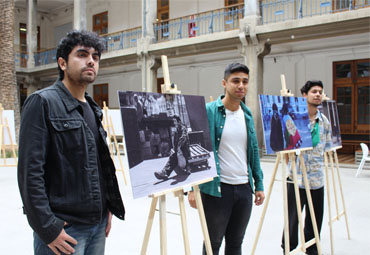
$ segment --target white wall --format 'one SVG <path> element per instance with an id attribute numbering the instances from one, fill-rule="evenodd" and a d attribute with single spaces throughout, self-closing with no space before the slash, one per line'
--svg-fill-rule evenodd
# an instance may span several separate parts
<path id="1" fill-rule="evenodd" d="M 89 1 L 87 4 L 87 26 L 88 30 L 92 30 L 92 19 L 93 15 L 107 11 L 108 11 L 108 33 L 111 33 L 128 29 L 136 27 L 141 26 L 141 19 L 142 15 L 141 6 L 141 1 L 137 0 L 133 1 L 125 1 L 110 0 L 106 1 Z"/>
<path id="2" fill-rule="evenodd" d="M 369 33 L 356 35 L 346 36 L 297 43 L 296 46 L 279 45 L 272 49 L 272 53 L 264 58 L 264 94 L 280 95 L 281 84 L 280 79 L 280 74 L 285 74 L 287 88 L 290 89 L 295 96 L 301 96 L 300 89 L 307 80 L 317 79 L 323 82 L 325 92 L 329 98 L 333 98 L 333 62 L 340 61 L 352 60 L 370 58 L 369 41 Z M 309 50 L 304 45 L 311 45 Z M 341 45 L 335 46 L 340 41 Z M 299 47 L 301 50 L 295 48 Z"/>
<path id="3" fill-rule="evenodd" d="M 224 0 L 170 0 L 169 13 L 170 11 L 170 19 L 172 19 L 180 17 L 194 14 L 225 7 L 224 6 Z"/>

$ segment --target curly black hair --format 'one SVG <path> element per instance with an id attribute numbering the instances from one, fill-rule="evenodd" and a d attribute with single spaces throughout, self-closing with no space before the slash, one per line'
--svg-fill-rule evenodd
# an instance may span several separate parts
<path id="1" fill-rule="evenodd" d="M 99 37 L 96 33 L 82 30 L 83 31 L 73 30 L 60 40 L 60 41 L 57 47 L 56 58 L 58 62 L 59 57 L 63 58 L 68 63 L 68 55 L 70 54 L 74 47 L 79 45 L 82 46 L 94 48 L 98 53 L 100 59 L 102 53 L 105 48 L 105 44 L 103 39 Z M 60 80 L 64 79 L 64 71 L 60 67 L 58 63 L 59 76 Z"/>

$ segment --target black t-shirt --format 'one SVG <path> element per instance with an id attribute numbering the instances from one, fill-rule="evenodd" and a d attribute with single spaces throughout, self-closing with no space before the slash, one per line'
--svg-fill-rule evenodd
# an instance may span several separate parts
<path id="1" fill-rule="evenodd" d="M 99 132 L 99 130 L 97 121 L 98 121 L 89 103 L 87 102 L 83 102 L 79 101 L 80 104 L 82 108 L 82 114 L 87 124 L 87 125 L 92 132 L 94 136 L 96 145 L 96 152 L 99 176 L 100 188 L 101 195 L 102 199 L 102 203 L 103 215 L 104 216 L 106 212 L 106 200 L 105 196 L 104 177 L 102 171 L 102 169 L 99 154 L 100 156 L 100 152 L 99 149 L 101 146 L 102 141 Z"/>

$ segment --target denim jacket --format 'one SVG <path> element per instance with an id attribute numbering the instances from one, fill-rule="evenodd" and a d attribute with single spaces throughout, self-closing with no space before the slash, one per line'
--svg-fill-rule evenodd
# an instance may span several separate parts
<path id="1" fill-rule="evenodd" d="M 226 118 L 225 109 L 222 101 L 223 95 L 215 101 L 206 104 L 206 108 L 210 130 L 210 134 L 212 142 L 218 176 L 213 179 L 213 181 L 200 185 L 200 190 L 205 193 L 214 196 L 221 197 L 220 184 L 220 169 L 218 157 L 218 151 Z M 256 191 L 264 191 L 263 182 L 263 173 L 260 166 L 259 151 L 256 133 L 255 131 L 253 117 L 248 107 L 241 101 L 240 105 L 244 113 L 246 123 L 248 140 L 247 141 L 247 160 L 249 179 L 252 190 L 254 190 L 254 185 Z"/>
<path id="2" fill-rule="evenodd" d="M 35 92 L 26 99 L 22 113 L 19 142 L 18 183 L 25 211 L 30 225 L 47 245 L 59 235 L 65 223 L 97 224 L 101 222 L 103 216 L 99 177 L 98 164 L 96 154 L 97 146 L 92 132 L 88 127 L 81 113 L 82 109 L 78 102 L 70 93 L 59 79 L 52 86 Z M 124 219 L 125 212 L 115 173 L 115 168 L 110 156 L 106 141 L 106 134 L 99 120 L 98 126 L 101 138 L 100 159 L 103 174 L 106 204 L 109 210 L 120 219 Z M 102 120 L 102 112 L 98 105 L 86 94 L 86 98 L 89 102 L 97 118 Z"/>

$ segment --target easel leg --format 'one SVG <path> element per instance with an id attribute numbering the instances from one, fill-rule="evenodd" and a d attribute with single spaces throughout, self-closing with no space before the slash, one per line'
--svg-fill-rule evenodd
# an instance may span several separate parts
<path id="1" fill-rule="evenodd" d="M 160 228 L 160 245 L 161 255 L 166 255 L 167 253 L 167 236 L 166 217 L 166 195 L 161 195 L 159 198 L 159 208 Z"/>
<path id="2" fill-rule="evenodd" d="M 192 187 L 194 188 L 196 202 L 200 219 L 200 223 L 201 223 L 204 240 L 207 255 L 213 255 L 212 249 L 209 237 L 207 225 L 204 213 L 204 210 L 201 198 L 199 187 L 200 186 L 196 185 Z"/>
<path id="3" fill-rule="evenodd" d="M 298 217 L 299 227 L 301 243 L 301 249 L 304 253 L 306 251 L 305 244 L 304 227 L 303 229 L 302 209 L 301 204 L 299 186 L 298 188 L 297 171 L 295 157 L 294 153 L 290 153 L 289 156 L 290 156 L 290 160 L 292 163 L 292 170 L 294 189 L 295 193 L 296 205 Z"/>
<path id="4" fill-rule="evenodd" d="M 283 199 L 284 219 L 284 243 L 285 255 L 287 255 L 290 253 L 289 232 L 289 225 L 288 210 L 287 191 L 287 182 L 286 177 L 287 179 L 286 170 L 286 163 L 284 157 L 282 160 L 282 181 L 283 195 Z"/>
<path id="5" fill-rule="evenodd" d="M 334 195 L 336 207 L 336 218 L 338 221 L 340 217 L 339 212 L 338 202 L 336 188 L 335 182 L 334 167 L 332 152 L 330 150 L 328 153 L 330 162 L 331 170 L 331 171 L 333 186 Z"/>
<path id="6" fill-rule="evenodd" d="M 334 254 L 333 235 L 332 223 L 331 206 L 330 188 L 329 177 L 328 163 L 327 152 L 325 152 L 324 155 L 325 172 L 326 178 L 326 185 L 327 201 L 328 205 L 329 223 L 330 236 L 331 252 L 332 255 Z"/>
<path id="7" fill-rule="evenodd" d="M 151 230 L 153 223 L 154 216 L 157 203 L 158 199 L 158 197 L 153 197 L 148 218 L 148 220 L 145 232 L 143 243 L 141 251 L 141 255 L 145 255 L 147 251 L 148 244 Z"/>
<path id="8" fill-rule="evenodd" d="M 190 255 L 190 248 L 188 234 L 187 224 L 185 208 L 184 203 L 184 199 L 183 190 L 180 190 L 175 193 L 179 200 L 180 216 L 181 216 L 182 228 L 184 245 L 185 253 L 186 255 Z"/>
<path id="9" fill-rule="evenodd" d="M 334 153 L 334 157 L 336 165 L 338 179 L 341 195 L 343 208 L 343 212 L 345 217 L 347 231 L 348 239 L 348 240 L 352 239 L 350 237 L 349 226 L 348 222 L 347 213 L 345 205 L 344 196 L 341 180 L 340 174 L 339 167 L 337 152 L 335 150 Z"/>
<path id="10" fill-rule="evenodd" d="M 317 227 L 317 224 L 313 206 L 312 199 L 310 191 L 309 183 L 308 181 L 306 169 L 304 163 L 303 155 L 301 154 L 300 153 L 300 157 L 302 169 L 307 197 L 311 218 L 312 223 L 315 237 L 315 242 L 317 247 L 318 253 L 320 255 L 322 254 L 321 247 L 320 239 Z"/>
<path id="11" fill-rule="evenodd" d="M 251 253 L 253 255 L 255 254 L 256 247 L 258 242 L 261 231 L 265 216 L 268 206 L 272 191 L 273 185 L 275 181 L 276 175 L 278 168 L 279 162 L 280 164 L 281 154 L 279 153 L 277 153 L 277 157 L 275 163 L 275 164 L 273 172 L 269 186 L 268 192 L 264 203 L 264 206 L 257 231 L 253 245 L 253 247 Z"/>

